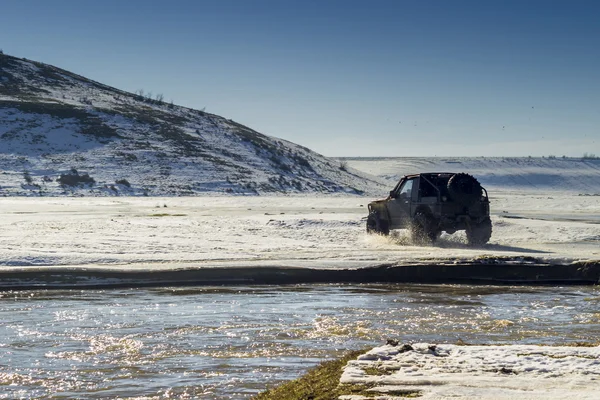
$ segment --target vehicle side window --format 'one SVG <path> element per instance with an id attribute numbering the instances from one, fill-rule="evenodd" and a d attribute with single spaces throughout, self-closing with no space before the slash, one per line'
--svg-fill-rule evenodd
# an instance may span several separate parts
<path id="1" fill-rule="evenodd" d="M 399 197 L 407 198 L 411 197 L 414 180 L 415 179 L 412 179 L 405 181 L 399 190 Z"/>
<path id="2" fill-rule="evenodd" d="M 422 178 L 420 192 L 421 190 L 421 197 L 437 197 L 437 192 L 435 188 L 428 182 L 424 179 L 423 180 Z"/>

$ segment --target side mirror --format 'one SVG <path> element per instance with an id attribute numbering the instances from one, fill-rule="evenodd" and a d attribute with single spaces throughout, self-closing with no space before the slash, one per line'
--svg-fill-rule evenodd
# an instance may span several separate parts
<path id="1" fill-rule="evenodd" d="M 396 192 L 393 190 L 391 190 L 389 194 L 390 198 L 396 198 Z"/>

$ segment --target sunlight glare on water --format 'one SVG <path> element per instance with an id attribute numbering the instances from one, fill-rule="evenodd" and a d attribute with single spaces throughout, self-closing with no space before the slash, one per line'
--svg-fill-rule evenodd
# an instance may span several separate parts
<path id="1" fill-rule="evenodd" d="M 339 356 L 351 349 L 369 348 L 383 343 L 389 338 L 405 341 L 485 343 L 560 344 L 597 341 L 600 336 L 600 291 L 594 287 L 487 287 L 444 285 L 300 285 L 272 287 L 216 287 L 70 291 L 0 291 L 0 398 L 42 398 L 50 396 L 89 398 L 155 399 L 180 398 L 247 398 L 266 388 L 296 377 L 321 361 Z"/>

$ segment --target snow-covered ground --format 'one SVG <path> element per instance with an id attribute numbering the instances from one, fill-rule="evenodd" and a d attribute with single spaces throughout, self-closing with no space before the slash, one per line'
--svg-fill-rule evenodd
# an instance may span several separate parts
<path id="1" fill-rule="evenodd" d="M 400 230 L 387 237 L 365 234 L 365 222 L 369 198 L 356 196 L 322 197 L 311 196 L 248 197 L 224 196 L 168 198 L 129 197 L 107 198 L 22 198 L 14 197 L 0 198 L 0 264 L 3 268 L 35 266 L 113 266 L 117 268 L 160 268 L 240 265 L 247 266 L 264 265 L 350 268 L 392 262 L 411 262 L 456 259 L 467 260 L 485 256 L 528 257 L 564 262 L 600 259 L 600 197 L 564 193 L 547 193 L 512 192 L 492 194 L 493 235 L 489 244 L 481 248 L 468 248 L 463 232 L 443 236 L 435 246 L 420 247 L 412 244 L 406 231 Z"/>
<path id="2" fill-rule="evenodd" d="M 369 396 L 341 396 L 340 400 L 386 399 L 393 400 L 405 398 L 408 393 L 416 393 L 420 399 L 487 399 L 492 400 L 517 399 L 560 400 L 567 398 L 582 399 L 597 399 L 600 385 L 600 347 L 557 347 L 522 345 L 498 346 L 465 346 L 461 345 L 416 343 L 411 345 L 388 345 L 376 348 L 348 363 L 340 380 L 342 384 L 371 385 Z"/>

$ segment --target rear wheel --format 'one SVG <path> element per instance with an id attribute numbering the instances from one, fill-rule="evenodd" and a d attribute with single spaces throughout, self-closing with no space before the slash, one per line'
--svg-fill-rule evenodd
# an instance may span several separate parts
<path id="1" fill-rule="evenodd" d="M 388 221 L 382 220 L 379 215 L 375 210 L 369 213 L 367 219 L 367 223 L 366 225 L 367 233 L 372 233 L 384 235 L 389 235 L 389 226 Z"/>
<path id="2" fill-rule="evenodd" d="M 481 246 L 485 244 L 490 240 L 492 232 L 492 224 L 489 217 L 484 219 L 484 220 L 477 224 L 473 224 L 467 227 L 466 232 L 467 238 L 469 245 L 474 246 Z"/>
<path id="3" fill-rule="evenodd" d="M 422 213 L 417 213 L 414 218 L 412 222 L 410 228 L 412 242 L 419 245 L 425 245 L 434 243 L 439 237 L 442 232 L 435 226 L 435 222 L 432 217 L 426 214 Z"/>

